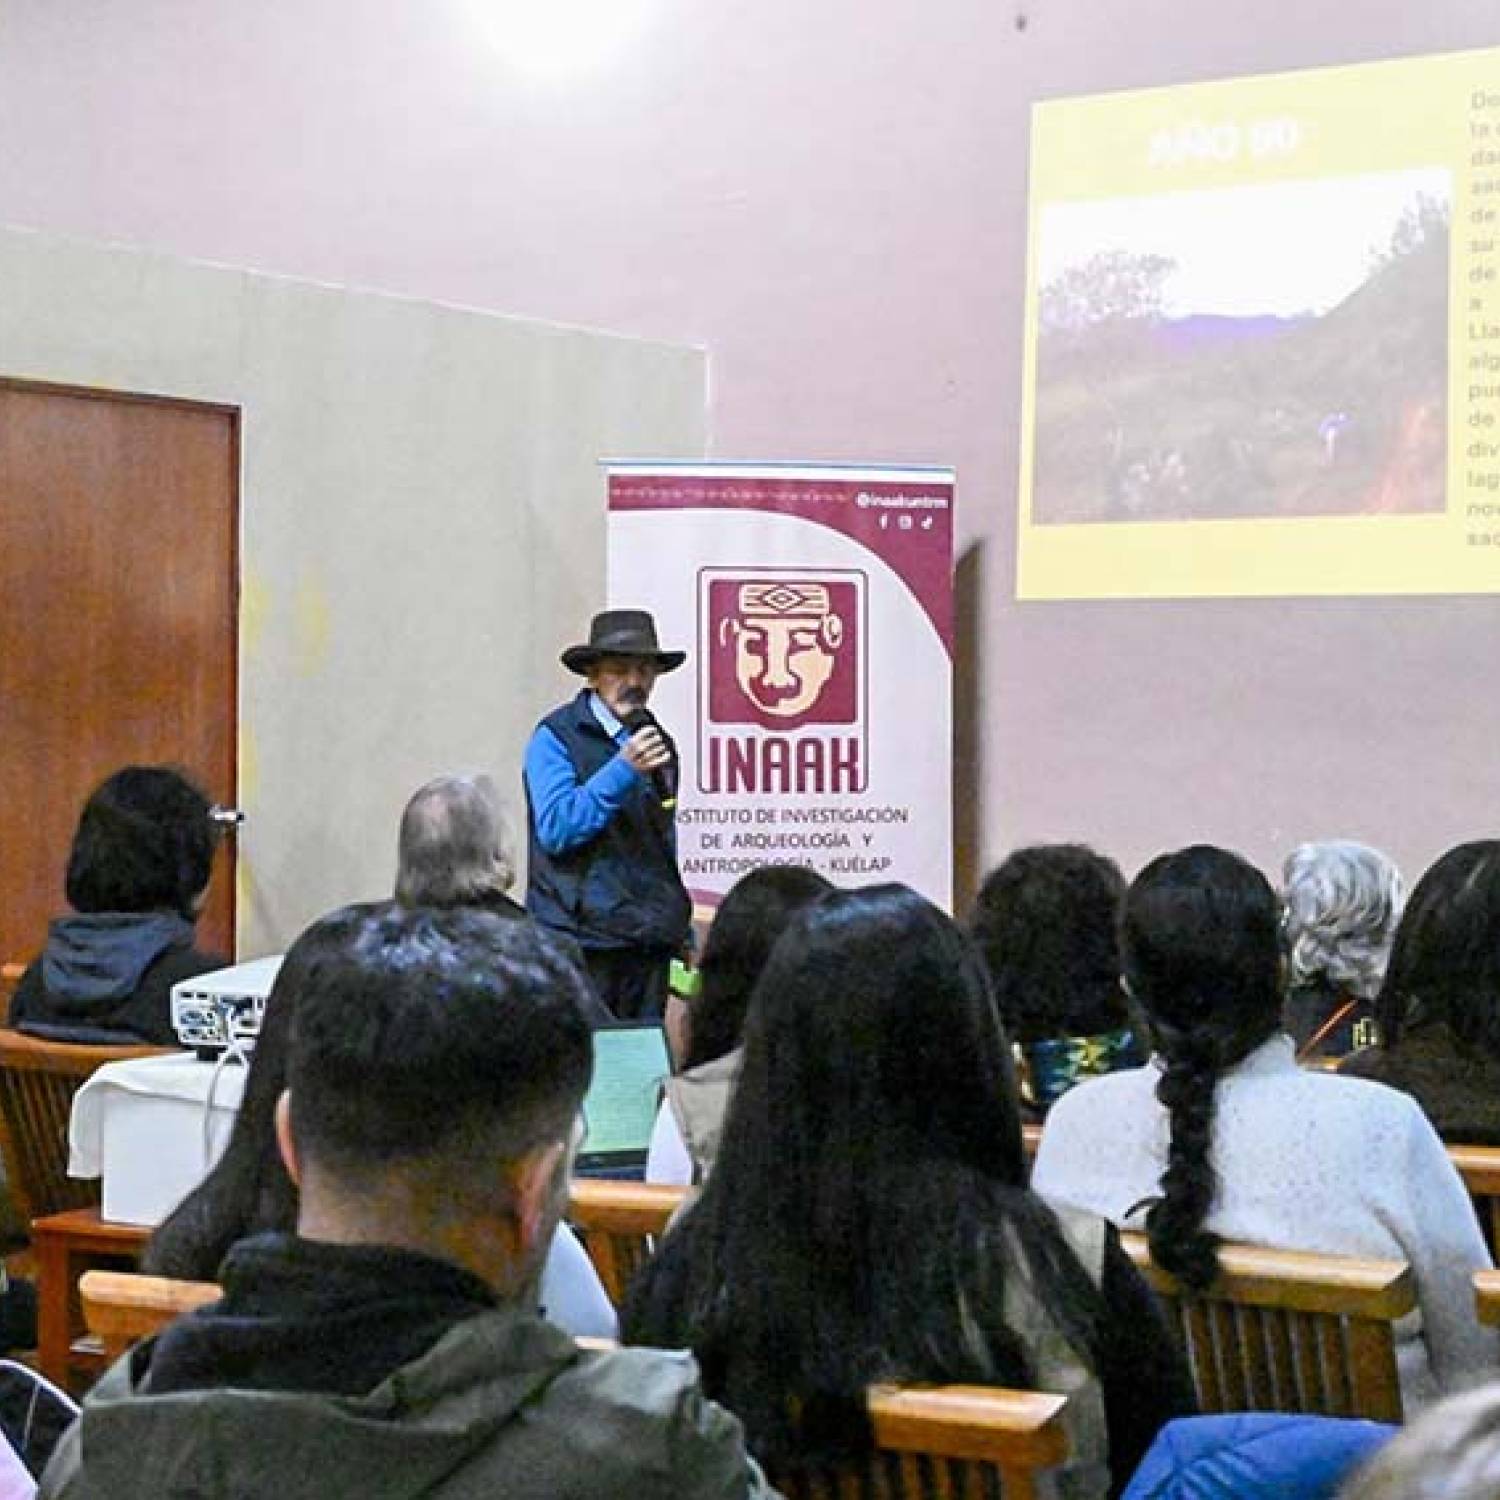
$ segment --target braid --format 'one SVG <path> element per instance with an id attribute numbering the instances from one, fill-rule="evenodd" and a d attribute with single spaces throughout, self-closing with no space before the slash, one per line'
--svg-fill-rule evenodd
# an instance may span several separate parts
<path id="1" fill-rule="evenodd" d="M 1190 1291 L 1205 1292 L 1219 1276 L 1218 1238 L 1203 1228 L 1216 1199 L 1218 1184 L 1210 1155 L 1215 1119 L 1215 1092 L 1219 1079 L 1277 1031 L 1281 998 L 1279 902 L 1264 876 L 1233 853 L 1202 844 L 1157 858 L 1138 875 L 1127 895 L 1120 933 L 1125 976 L 1147 1022 L 1164 1067 L 1155 1095 L 1169 1117 L 1168 1162 L 1146 1222 L 1152 1258 Z"/>
<path id="2" fill-rule="evenodd" d="M 1165 1068 L 1155 1093 L 1168 1112 L 1170 1133 L 1167 1168 L 1161 1179 L 1161 1198 L 1150 1208 L 1146 1223 L 1152 1259 L 1191 1290 L 1204 1291 L 1218 1278 L 1218 1237 L 1202 1228 L 1217 1191 L 1217 1178 L 1209 1158 L 1216 1086 L 1223 1067 L 1213 1043 L 1191 1034 L 1174 1036 L 1169 1047 L 1161 1037 Z"/>

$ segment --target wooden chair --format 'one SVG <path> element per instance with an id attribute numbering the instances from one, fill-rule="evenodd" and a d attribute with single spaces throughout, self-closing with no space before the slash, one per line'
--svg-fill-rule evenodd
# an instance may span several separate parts
<path id="1" fill-rule="evenodd" d="M 1476 1296 L 1476 1310 L 1479 1323 L 1488 1326 L 1500 1326 L 1500 1271 L 1481 1271 L 1475 1273 L 1473 1278 Z"/>
<path id="2" fill-rule="evenodd" d="M 1481 1227 L 1493 1257 L 1500 1256 L 1500 1147 L 1473 1145 L 1448 1144 L 1447 1151 L 1475 1204 Z"/>
<path id="3" fill-rule="evenodd" d="M 105 1270 L 91 1270 L 83 1274 L 79 1286 L 85 1323 L 89 1331 L 102 1343 L 107 1361 L 112 1363 L 137 1341 L 153 1336 L 177 1317 L 220 1299 L 222 1289 L 215 1283 L 187 1281 Z"/>
<path id="4" fill-rule="evenodd" d="M 0 964 L 0 1008 L 0 1015 L 8 1016 L 10 1002 L 14 992 L 25 972 L 25 965 L 21 963 L 6 962 Z"/>
<path id="5" fill-rule="evenodd" d="M 650 1256 L 656 1239 L 665 1232 L 668 1223 L 692 1191 L 682 1186 L 580 1178 L 572 1180 L 567 1218 L 577 1231 L 611 1301 L 619 1308 L 632 1276 Z"/>
<path id="6" fill-rule="evenodd" d="M 1222 1275 L 1213 1289 L 1205 1295 L 1186 1294 L 1174 1278 L 1152 1264 L 1144 1235 L 1127 1233 L 1120 1236 L 1128 1254 L 1166 1302 L 1187 1354 L 1203 1412 L 1277 1411 L 1402 1421 L 1402 1403 L 1395 1356 L 1393 1322 L 1416 1307 L 1415 1283 L 1405 1263 L 1318 1255 L 1232 1244 L 1219 1247 Z"/>
<path id="7" fill-rule="evenodd" d="M 1020 1500 L 1036 1500 L 1042 1473 L 1066 1461 L 1070 1443 L 1063 1422 L 1064 1396 L 980 1386 L 889 1386 L 872 1387 L 867 1398 L 875 1449 L 865 1461 L 824 1472 L 773 1473 L 774 1484 L 791 1500 Z"/>
<path id="8" fill-rule="evenodd" d="M 28 1220 L 99 1202 L 99 1182 L 71 1179 L 67 1174 L 69 1116 L 74 1095 L 89 1076 L 107 1062 L 166 1053 L 174 1049 L 149 1046 L 96 1046 L 51 1042 L 0 1027 L 0 1117 L 5 1127 L 0 1137 L 10 1189 Z"/>

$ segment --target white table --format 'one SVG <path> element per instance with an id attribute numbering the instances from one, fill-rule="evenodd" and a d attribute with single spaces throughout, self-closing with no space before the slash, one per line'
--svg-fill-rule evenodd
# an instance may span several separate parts
<path id="1" fill-rule="evenodd" d="M 107 1221 L 153 1226 L 161 1222 L 191 1189 L 199 1183 L 223 1151 L 242 1098 L 246 1068 L 234 1060 L 217 1069 L 189 1052 L 108 1063 L 96 1071 L 75 1094 L 69 1128 L 69 1175 L 78 1178 L 103 1177 L 101 1213 Z"/>

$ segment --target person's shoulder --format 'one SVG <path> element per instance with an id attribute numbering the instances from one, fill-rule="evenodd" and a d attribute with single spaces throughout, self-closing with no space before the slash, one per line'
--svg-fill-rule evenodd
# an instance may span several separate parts
<path id="1" fill-rule="evenodd" d="M 1032 1173 L 1032 1185 L 1051 1201 L 1069 1196 L 1061 1187 L 1072 1180 L 1079 1165 L 1101 1161 L 1101 1143 L 1106 1140 L 1118 1145 L 1127 1138 L 1138 1145 L 1143 1131 L 1150 1129 L 1159 1109 L 1153 1097 L 1160 1072 L 1149 1063 L 1141 1068 L 1124 1070 L 1080 1082 L 1061 1096 L 1048 1110 Z"/>
<path id="2" fill-rule="evenodd" d="M 704 1394 L 697 1362 L 689 1351 L 622 1347 L 605 1350 L 585 1350 L 558 1384 L 580 1406 L 579 1419 L 601 1421 L 613 1435 L 611 1452 L 615 1461 L 642 1473 L 671 1475 L 674 1495 L 757 1496 L 771 1493 L 746 1450 L 740 1421 Z"/>
<path id="3" fill-rule="evenodd" d="M 170 984 L 229 967 L 233 961 L 222 955 L 190 946 L 165 949 L 150 965 L 143 976 L 143 981 L 148 978 Z"/>
<path id="4" fill-rule="evenodd" d="M 593 1398 L 648 1415 L 661 1415 L 675 1410 L 676 1404 L 700 1385 L 698 1365 L 691 1351 L 625 1346 L 604 1348 L 581 1347 L 580 1358 L 571 1368 L 568 1377 Z"/>
<path id="5" fill-rule="evenodd" d="M 1161 1074 L 1154 1064 L 1148 1063 L 1139 1067 L 1123 1069 L 1084 1080 L 1068 1089 L 1049 1109 L 1045 1121 L 1043 1140 L 1058 1126 L 1068 1129 L 1106 1110 L 1111 1110 L 1146 1096 L 1153 1096 Z"/>
<path id="6" fill-rule="evenodd" d="M 1354 1071 L 1331 1072 L 1315 1069 L 1298 1069 L 1295 1074 L 1288 1075 L 1287 1088 L 1296 1090 L 1312 1107 L 1405 1120 L 1411 1117 L 1424 1118 L 1421 1109 L 1410 1095 L 1382 1080 L 1373 1071 L 1367 1075 Z"/>
<path id="7" fill-rule="evenodd" d="M 587 689 L 582 689 L 573 696 L 556 705 L 540 718 L 533 733 L 533 737 L 544 732 L 553 734 L 572 723 L 593 720 L 589 706 Z"/>
<path id="8" fill-rule="evenodd" d="M 175 1046 L 178 1041 L 171 1014 L 171 993 L 178 983 L 228 967 L 231 961 L 223 956 L 202 951 L 190 945 L 165 950 L 143 971 L 132 995 L 121 1003 L 114 1024 L 134 1034 L 134 1039 L 158 1045 Z"/>
<path id="9" fill-rule="evenodd" d="M 1266 1098 L 1260 1102 L 1318 1141 L 1321 1150 L 1332 1150 L 1340 1139 L 1345 1143 L 1352 1163 L 1383 1158 L 1376 1143 L 1404 1141 L 1419 1147 L 1429 1145 L 1440 1152 L 1443 1148 L 1435 1129 L 1415 1097 L 1373 1077 L 1300 1069 L 1286 1077 L 1276 1099 Z"/>

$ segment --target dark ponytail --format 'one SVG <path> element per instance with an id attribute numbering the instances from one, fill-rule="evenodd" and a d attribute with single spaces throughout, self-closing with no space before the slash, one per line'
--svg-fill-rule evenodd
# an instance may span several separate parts
<path id="1" fill-rule="evenodd" d="M 1218 1276 L 1217 1237 L 1203 1228 L 1215 1201 L 1217 1181 L 1211 1162 L 1216 1087 L 1222 1075 L 1270 1037 L 1279 1025 L 1280 987 L 1279 908 L 1275 893 L 1262 875 L 1238 856 L 1207 846 L 1195 846 L 1152 862 L 1137 878 L 1127 895 L 1121 931 L 1124 966 L 1131 992 L 1148 1025 L 1164 1068 L 1156 1095 L 1169 1114 L 1168 1164 L 1160 1182 L 1161 1194 L 1147 1213 L 1147 1229 L 1153 1260 L 1192 1290 L 1206 1290 Z"/>

